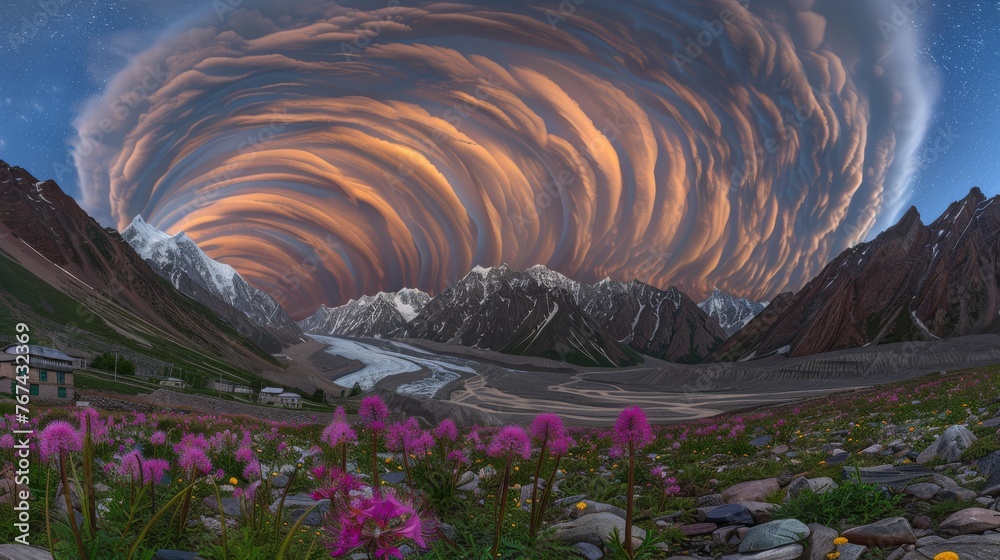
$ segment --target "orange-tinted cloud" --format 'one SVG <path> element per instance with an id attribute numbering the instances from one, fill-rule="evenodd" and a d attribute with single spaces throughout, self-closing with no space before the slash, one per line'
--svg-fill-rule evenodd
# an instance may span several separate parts
<path id="1" fill-rule="evenodd" d="M 435 293 L 477 264 L 527 267 L 540 262 L 586 282 L 606 276 L 677 286 L 698 298 L 716 286 L 753 297 L 768 297 L 809 280 L 834 254 L 862 239 L 901 203 L 907 149 L 922 132 L 919 115 L 926 105 L 903 60 L 880 60 L 877 78 L 872 57 L 886 48 L 880 36 L 848 28 L 832 14 L 842 2 L 687 1 L 589 0 L 581 4 L 549 2 L 362 2 L 358 10 L 319 0 L 287 8 L 281 1 L 246 1 L 233 11 L 204 13 L 135 59 L 78 118 L 77 161 L 88 209 L 121 228 L 138 214 L 170 233 L 183 229 L 210 255 L 239 269 L 252 282 L 271 292 L 296 316 L 367 293 L 412 285 Z M 857 1 L 857 12 L 877 16 L 868 3 Z"/>

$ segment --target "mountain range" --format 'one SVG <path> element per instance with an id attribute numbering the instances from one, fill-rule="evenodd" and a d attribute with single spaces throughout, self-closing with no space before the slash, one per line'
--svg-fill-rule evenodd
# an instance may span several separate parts
<path id="1" fill-rule="evenodd" d="M 626 366 L 642 362 L 642 355 L 682 362 L 696 362 L 723 343 L 726 333 L 689 298 L 673 287 L 663 291 L 637 281 L 626 283 L 607 279 L 593 285 L 583 284 L 538 264 L 522 272 L 503 265 L 490 268 L 477 267 L 448 289 L 433 298 L 414 290 L 365 297 L 336 308 L 321 307 L 313 316 L 299 323 L 304 330 L 317 334 L 393 338 L 417 338 L 494 350 L 506 353 L 550 358 L 586 366 Z M 417 304 L 407 306 L 409 317 L 399 311 L 401 299 Z"/>
<path id="2" fill-rule="evenodd" d="M 304 341 L 303 333 L 280 305 L 268 294 L 251 285 L 233 267 L 210 259 L 183 230 L 172 236 L 146 223 L 140 214 L 120 233 L 136 252 L 162 277 L 166 279 L 178 290 L 208 307 L 261 347 L 272 353 L 280 352 L 281 346 Z"/>
<path id="3" fill-rule="evenodd" d="M 897 222 L 874 239 L 844 251 L 798 292 L 779 295 L 765 311 L 752 320 L 709 357 L 712 361 L 749 359 L 777 353 L 798 356 L 892 342 L 928 340 L 967 335 L 1000 332 L 1000 205 L 995 197 L 988 199 L 976 187 L 963 199 L 952 203 L 942 215 L 926 226 L 913 206 Z"/>
<path id="4" fill-rule="evenodd" d="M 739 297 L 720 290 L 716 288 L 708 299 L 699 304 L 700 308 L 717 321 L 728 336 L 732 336 L 766 308 L 770 302 L 766 301 L 753 301 L 743 297 Z"/>
<path id="5" fill-rule="evenodd" d="M 28 323 L 35 340 L 55 344 L 59 339 L 72 346 L 128 347 L 166 361 L 212 367 L 230 374 L 234 368 L 250 373 L 280 369 L 281 365 L 256 343 L 240 333 L 238 326 L 220 318 L 214 311 L 181 293 L 159 276 L 116 230 L 102 227 L 53 181 L 39 181 L 26 170 L 0 161 L 0 316 L 10 321 Z"/>

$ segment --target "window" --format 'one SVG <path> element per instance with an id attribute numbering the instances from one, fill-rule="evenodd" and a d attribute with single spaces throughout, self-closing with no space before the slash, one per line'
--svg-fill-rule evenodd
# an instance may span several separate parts
<path id="1" fill-rule="evenodd" d="M 33 396 L 38 396 L 39 394 L 39 385 L 37 384 L 30 384 L 29 390 L 29 394 Z"/>
<path id="2" fill-rule="evenodd" d="M 61 372 L 57 372 L 57 383 L 60 384 L 64 384 L 66 383 L 65 378 L 65 373 Z"/>
<path id="3" fill-rule="evenodd" d="M 11 381 L 10 386 L 11 394 L 12 396 L 16 396 L 16 383 L 13 381 Z"/>
<path id="4" fill-rule="evenodd" d="M 46 382 L 47 380 L 48 375 L 48 371 L 42 368 L 39 372 L 39 380 L 42 382 Z"/>
<path id="5" fill-rule="evenodd" d="M 66 387 L 58 387 L 57 394 L 58 398 L 66 398 L 67 396 L 67 391 Z"/>

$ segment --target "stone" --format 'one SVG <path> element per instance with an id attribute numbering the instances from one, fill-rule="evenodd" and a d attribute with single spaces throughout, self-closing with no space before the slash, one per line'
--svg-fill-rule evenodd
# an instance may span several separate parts
<path id="1" fill-rule="evenodd" d="M 917 539 L 908 520 L 903 517 L 894 517 L 881 520 L 874 523 L 852 528 L 842 532 L 841 536 L 847 538 L 851 543 L 880 548 L 884 548 L 915 543 Z"/>
<path id="2" fill-rule="evenodd" d="M 722 560 L 795 560 L 801 557 L 803 552 L 803 546 L 799 544 L 792 544 L 776 548 L 756 552 L 723 556 Z"/>
<path id="3" fill-rule="evenodd" d="M 807 549 L 808 555 L 805 560 L 826 560 L 826 555 L 835 550 L 835 546 L 832 541 L 839 536 L 838 531 L 829 527 L 816 523 L 812 523 L 808 525 L 810 533 L 807 543 Z"/>
<path id="4" fill-rule="evenodd" d="M 722 491 L 722 495 L 727 503 L 743 501 L 756 501 L 761 502 L 765 501 L 768 496 L 779 491 L 780 486 L 775 478 L 771 478 L 762 480 L 750 481 L 736 484 Z"/>
<path id="5" fill-rule="evenodd" d="M 582 516 L 582 517 L 552 526 L 555 537 L 565 542 L 572 543 L 586 542 L 598 546 L 610 541 L 613 530 L 618 529 L 619 538 L 624 542 L 625 520 L 618 516 L 611 513 L 606 512 Z M 633 527 L 632 531 L 633 539 L 633 544 L 638 545 L 645 536 L 645 531 L 638 527 Z"/>
<path id="6" fill-rule="evenodd" d="M 384 474 L 380 475 L 380 480 L 384 481 L 388 484 L 399 484 L 405 481 L 406 477 L 404 471 L 392 471 Z"/>
<path id="7" fill-rule="evenodd" d="M 708 495 L 702 496 L 696 499 L 695 506 L 697 508 L 717 506 L 725 505 L 725 500 L 721 494 L 710 494 Z"/>
<path id="8" fill-rule="evenodd" d="M 935 475 L 934 471 L 921 465 L 904 465 L 900 466 L 888 465 L 861 468 L 843 467 L 842 478 L 846 480 L 857 481 L 860 474 L 860 482 L 886 486 L 897 491 L 906 486 L 908 482 L 915 479 Z M 940 483 L 934 482 L 942 486 Z"/>
<path id="9" fill-rule="evenodd" d="M 935 441 L 918 455 L 916 462 L 920 464 L 924 464 L 934 459 L 942 459 L 949 462 L 959 460 L 963 451 L 978 439 L 965 425 L 954 425 L 948 427 Z"/>
<path id="10" fill-rule="evenodd" d="M 234 518 L 241 515 L 241 504 L 239 499 L 230 497 L 224 497 L 222 500 L 222 512 L 229 518 Z M 214 495 L 204 498 L 203 501 L 206 506 L 210 508 L 213 512 L 218 512 L 219 510 L 218 504 Z"/>
<path id="11" fill-rule="evenodd" d="M 983 490 L 979 493 L 982 495 L 996 496 L 1000 495 L 1000 451 L 994 451 L 979 460 L 977 464 L 977 470 L 982 476 L 986 477 L 986 481 L 983 485 Z"/>
<path id="12" fill-rule="evenodd" d="M 721 546 L 738 543 L 739 539 L 737 535 L 737 531 L 736 527 L 728 526 L 730 527 L 721 527 L 717 529 L 710 535 L 713 543 Z"/>
<path id="13" fill-rule="evenodd" d="M 471 482 L 476 478 L 475 474 L 470 471 L 465 471 L 460 475 L 458 480 L 456 486 L 462 486 Z"/>
<path id="14" fill-rule="evenodd" d="M 584 499 L 577 502 L 578 503 L 583 502 L 586 506 L 583 510 L 573 508 L 574 515 L 578 516 L 602 513 L 611 513 L 624 519 L 628 513 L 623 509 L 614 505 L 593 501 L 588 499 Z M 527 496 L 530 500 L 530 487 Z"/>
<path id="15" fill-rule="evenodd" d="M 930 481 L 935 484 L 937 484 L 943 488 L 956 488 L 960 485 L 952 478 L 942 474 L 938 473 L 934 473 L 931 477 Z"/>
<path id="16" fill-rule="evenodd" d="M 1000 512 L 990 510 L 982 508 L 968 508 L 954 513 L 941 522 L 939 529 L 941 533 L 952 535 L 959 535 L 973 533 L 979 533 L 991 529 L 995 529 L 1000 527 Z"/>
<path id="17" fill-rule="evenodd" d="M 923 514 L 919 514 L 914 516 L 911 522 L 914 528 L 918 529 L 923 530 L 930 528 L 932 524 L 932 519 L 928 516 Z"/>
<path id="18" fill-rule="evenodd" d="M 748 510 L 753 519 L 753 522 L 757 524 L 765 523 L 771 520 L 774 511 L 779 510 L 779 505 L 767 502 L 759 502 L 745 501 L 743 502 L 737 502 L 734 504 L 742 506 Z"/>
<path id="19" fill-rule="evenodd" d="M 792 480 L 785 488 L 785 502 L 788 502 L 797 497 L 803 490 L 808 489 L 809 485 L 808 479 L 804 477 L 799 477 Z"/>
<path id="20" fill-rule="evenodd" d="M 860 453 L 865 454 L 877 454 L 882 452 L 885 448 L 883 445 L 876 443 L 860 451 Z"/>
<path id="21" fill-rule="evenodd" d="M 906 486 L 903 490 L 903 492 L 916 498 L 923 500 L 929 500 L 935 496 L 941 489 L 939 485 L 932 483 L 916 483 Z"/>
<path id="22" fill-rule="evenodd" d="M 13 544 L 2 544 L 0 547 L 0 560 L 52 560 L 52 557 L 48 550 L 28 546 Z"/>
<path id="23" fill-rule="evenodd" d="M 851 456 L 851 454 L 845 451 L 839 450 L 833 453 L 827 461 L 828 464 L 839 464 L 847 461 Z"/>
<path id="24" fill-rule="evenodd" d="M 810 528 L 796 519 L 785 519 L 770 522 L 752 527 L 747 532 L 740 544 L 739 549 L 740 553 L 757 552 L 777 548 L 803 541 L 810 536 Z"/>
<path id="25" fill-rule="evenodd" d="M 813 478 L 807 480 L 808 487 L 813 493 L 822 494 L 830 490 L 838 488 L 839 484 L 830 477 L 819 477 Z"/>
<path id="26" fill-rule="evenodd" d="M 271 480 L 271 486 L 274 488 L 281 489 L 285 488 L 288 484 L 289 480 L 288 476 L 283 474 L 279 474 L 272 477 Z"/>
<path id="27" fill-rule="evenodd" d="M 764 435 L 756 438 L 750 441 L 749 443 L 757 447 L 764 447 L 770 444 L 773 440 L 772 436 L 768 435 Z"/>
<path id="28" fill-rule="evenodd" d="M 770 450 L 772 454 L 779 455 L 789 452 L 790 449 L 788 445 L 778 445 Z"/>
<path id="29" fill-rule="evenodd" d="M 580 542 L 573 545 L 573 547 L 580 555 L 580 556 L 586 560 L 600 560 L 604 558 L 604 552 L 597 546 L 587 542 Z"/>
<path id="30" fill-rule="evenodd" d="M 917 540 L 916 545 L 918 548 L 922 547 L 927 546 L 945 541 L 945 538 L 935 535 L 931 535 L 929 536 L 923 537 Z"/>
<path id="31" fill-rule="evenodd" d="M 743 505 L 734 503 L 713 508 L 706 513 L 704 521 L 708 523 L 714 523 L 718 525 L 754 525 L 754 518 L 749 510 Z"/>
<path id="32" fill-rule="evenodd" d="M 855 544 L 850 543 L 838 546 L 836 551 L 841 553 L 837 560 L 859 560 L 867 551 L 869 547 Z"/>
<path id="33" fill-rule="evenodd" d="M 983 421 L 981 426 L 987 428 L 1000 426 L 1000 417 L 991 418 Z"/>
<path id="34" fill-rule="evenodd" d="M 907 553 L 902 560 L 931 560 L 938 554 L 948 551 L 955 553 L 962 560 L 995 560 L 1000 557 L 1000 535 L 962 535 L 921 547 Z"/>
<path id="35" fill-rule="evenodd" d="M 684 536 L 689 538 L 695 536 L 708 535 L 715 531 L 719 527 L 713 523 L 696 523 L 694 524 L 689 524 L 680 526 L 679 529 Z"/>
<path id="36" fill-rule="evenodd" d="M 971 501 L 977 497 L 977 492 L 963 488 L 943 488 L 937 492 L 934 498 L 938 501 L 953 501 L 957 502 L 966 501 Z"/>

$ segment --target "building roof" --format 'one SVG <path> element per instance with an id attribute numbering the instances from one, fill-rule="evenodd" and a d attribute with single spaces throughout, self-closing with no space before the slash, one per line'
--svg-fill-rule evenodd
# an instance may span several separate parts
<path id="1" fill-rule="evenodd" d="M 186 383 L 183 379 L 171 377 L 166 378 L 161 381 L 171 382 L 175 382 Z"/>
<path id="2" fill-rule="evenodd" d="M 284 392 L 284 389 L 280 388 L 272 387 L 265 387 L 259 392 L 264 393 L 269 393 L 279 394 Z"/>
<path id="3" fill-rule="evenodd" d="M 29 350 L 28 355 L 33 356 L 43 357 L 51 359 L 72 362 L 74 358 L 58 350 L 36 345 L 28 345 Z M 4 348 L 4 353 L 11 355 L 19 354 L 15 350 L 15 348 L 21 345 L 11 344 Z"/>
<path id="4" fill-rule="evenodd" d="M 302 398 L 300 397 L 302 396 L 292 392 L 284 392 L 279 395 L 279 397 L 286 398 Z"/>

